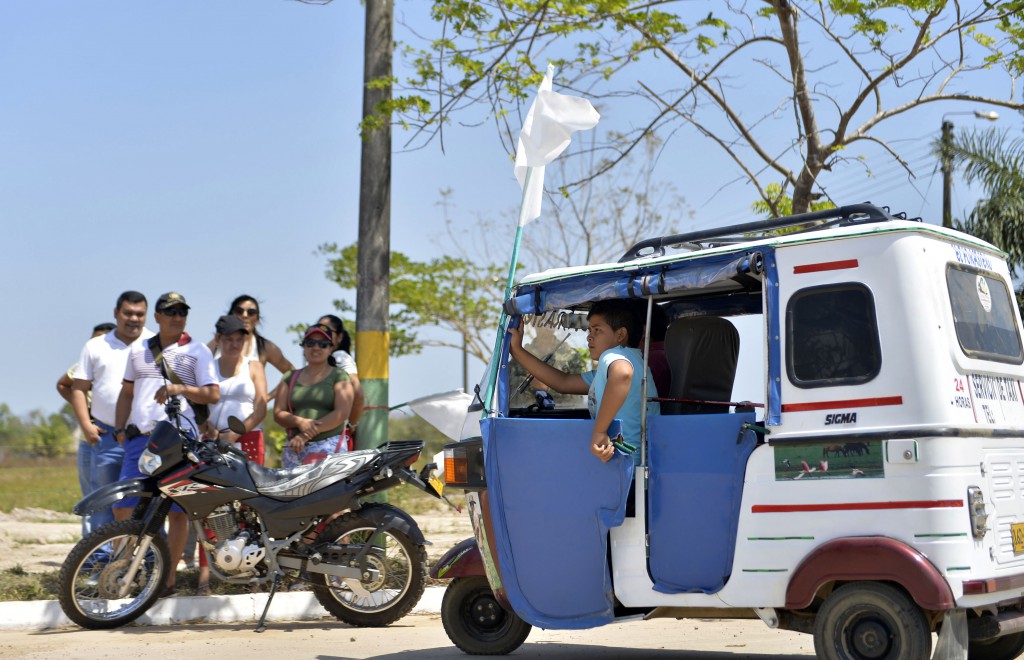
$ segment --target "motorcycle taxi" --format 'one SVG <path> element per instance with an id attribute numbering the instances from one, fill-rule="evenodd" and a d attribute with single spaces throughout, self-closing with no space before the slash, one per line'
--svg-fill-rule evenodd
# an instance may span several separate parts
<path id="1" fill-rule="evenodd" d="M 604 464 L 588 452 L 592 423 L 584 405 L 537 406 L 518 396 L 507 331 L 495 370 L 495 394 L 485 405 L 479 436 L 445 447 L 446 488 L 465 490 L 475 536 L 449 551 L 432 569 L 433 577 L 452 578 L 441 609 L 445 629 L 455 645 L 470 654 L 505 654 L 521 646 L 533 626 L 551 629 L 591 628 L 626 619 L 753 618 L 775 627 L 812 634 L 817 655 L 826 658 L 922 658 L 932 656 L 1009 659 L 1024 651 L 1024 350 L 1019 312 L 1003 252 L 969 235 L 897 216 L 870 205 L 857 205 L 774 220 L 642 241 L 618 262 L 545 272 L 523 278 L 504 307 L 513 322 L 554 326 L 571 334 L 592 301 L 617 298 L 643 300 L 649 329 L 656 305 L 669 321 L 663 347 L 671 374 L 671 390 L 658 393 L 663 414 L 645 418 L 638 461 L 621 452 Z M 640 344 L 651 356 L 651 337 Z"/>

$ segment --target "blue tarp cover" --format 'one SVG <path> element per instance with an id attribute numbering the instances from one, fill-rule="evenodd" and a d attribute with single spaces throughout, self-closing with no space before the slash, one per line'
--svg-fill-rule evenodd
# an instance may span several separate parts
<path id="1" fill-rule="evenodd" d="M 719 254 L 662 264 L 640 266 L 624 264 L 621 269 L 574 274 L 561 279 L 520 285 L 506 305 L 506 312 L 513 315 L 542 313 L 546 311 L 570 308 L 581 303 L 609 299 L 640 297 L 647 295 L 645 288 L 653 294 L 702 289 L 717 283 L 726 282 L 748 272 L 751 256 L 745 252 Z"/>
<path id="2" fill-rule="evenodd" d="M 622 524 L 625 514 L 625 504 L 633 474 L 633 460 L 619 453 L 606 464 L 590 454 L 589 443 L 594 421 L 490 418 L 482 421 L 486 473 L 499 563 L 506 594 L 516 613 L 528 623 L 544 628 L 567 629 L 596 627 L 612 621 L 614 605 L 608 555 L 608 528 Z"/>

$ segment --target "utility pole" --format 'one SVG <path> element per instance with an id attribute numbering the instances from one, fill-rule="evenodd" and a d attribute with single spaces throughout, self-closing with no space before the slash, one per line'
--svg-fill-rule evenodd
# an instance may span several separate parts
<path id="1" fill-rule="evenodd" d="M 953 122 L 943 119 L 941 126 L 941 146 L 942 150 L 941 159 L 942 172 L 943 176 L 942 217 L 942 226 L 948 228 L 952 228 L 951 203 L 952 166 L 949 154 L 949 149 L 952 143 Z"/>
<path id="2" fill-rule="evenodd" d="M 976 118 L 994 122 L 1000 118 L 997 111 L 984 111 L 976 110 L 970 111 L 947 112 L 942 117 L 940 144 L 941 152 L 940 156 L 943 179 L 943 196 L 942 223 L 943 227 L 952 228 L 951 199 L 951 193 L 953 166 L 950 153 L 953 142 L 953 135 L 954 123 L 945 118 L 952 115 L 972 115 Z"/>
<path id="3" fill-rule="evenodd" d="M 358 449 L 374 448 L 387 441 L 388 411 L 389 303 L 391 146 L 390 116 L 382 125 L 362 137 L 359 212 L 356 341 L 357 365 L 365 397 L 365 411 L 361 417 L 356 442 Z M 376 113 L 379 106 L 391 98 L 391 85 L 371 85 L 371 81 L 390 80 L 392 73 L 393 21 L 393 0 L 366 0 L 364 63 L 363 118 L 369 117 Z"/>

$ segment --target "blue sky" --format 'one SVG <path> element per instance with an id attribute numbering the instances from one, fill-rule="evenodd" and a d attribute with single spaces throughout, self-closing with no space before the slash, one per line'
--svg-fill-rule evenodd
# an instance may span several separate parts
<path id="1" fill-rule="evenodd" d="M 315 7 L 285 0 L 88 3 L 55 0 L 0 5 L 0 225 L 3 229 L 0 293 L 7 309 L 0 333 L 1 400 L 18 413 L 61 406 L 53 382 L 75 359 L 93 324 L 111 319 L 113 303 L 123 289 L 139 289 L 153 301 L 162 291 L 177 290 L 191 302 L 190 333 L 206 340 L 215 321 L 237 293 L 251 293 L 263 302 L 265 335 L 278 342 L 295 363 L 302 355 L 284 329 L 293 323 L 314 321 L 342 293 L 323 277 L 324 261 L 313 250 L 326 240 L 345 245 L 356 239 L 360 145 L 357 131 L 361 102 L 363 5 L 350 0 Z M 489 123 L 476 127 L 451 127 L 443 156 L 436 145 L 394 156 L 391 246 L 420 260 L 445 253 L 439 189 L 454 189 L 457 226 L 468 229 L 479 213 L 500 213 L 516 207 L 520 197 L 510 161 Z M 736 176 L 725 161 L 684 131 L 672 139 L 658 170 L 671 178 L 696 215 L 692 229 L 743 220 L 753 192 L 739 184 L 716 196 L 709 193 Z M 391 403 L 462 386 L 458 351 L 439 348 L 391 362 Z M 872 199 L 936 222 L 941 208 L 941 179 L 926 166 L 915 189 L 897 178 L 881 189 L 853 170 L 836 178 L 856 203 L 867 190 L 880 192 Z M 943 112 L 973 108 L 936 105 L 891 128 L 921 163 L 930 159 L 926 146 L 937 134 Z M 429 32 L 418 15 L 424 4 L 397 1 L 398 16 Z M 628 125 L 624 105 L 602 107 L 605 123 Z M 1018 131 L 1022 122 L 1012 112 L 1000 124 Z M 955 206 L 970 205 L 970 192 L 959 188 Z M 510 245 L 514 227 L 492 239 Z M 394 147 L 400 148 L 405 136 L 397 130 Z"/>

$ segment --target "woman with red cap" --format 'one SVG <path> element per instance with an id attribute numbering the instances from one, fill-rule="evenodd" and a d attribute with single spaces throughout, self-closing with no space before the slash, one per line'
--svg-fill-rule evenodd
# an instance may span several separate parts
<path id="1" fill-rule="evenodd" d="M 322 325 L 313 325 L 305 331 L 302 343 L 306 364 L 303 368 L 285 373 L 278 394 L 274 409 L 274 420 L 289 432 L 281 457 L 283 467 L 290 467 L 319 460 L 342 449 L 342 434 L 353 403 L 353 389 L 348 374 L 330 364 L 328 360 L 334 348 L 333 339 Z"/>

